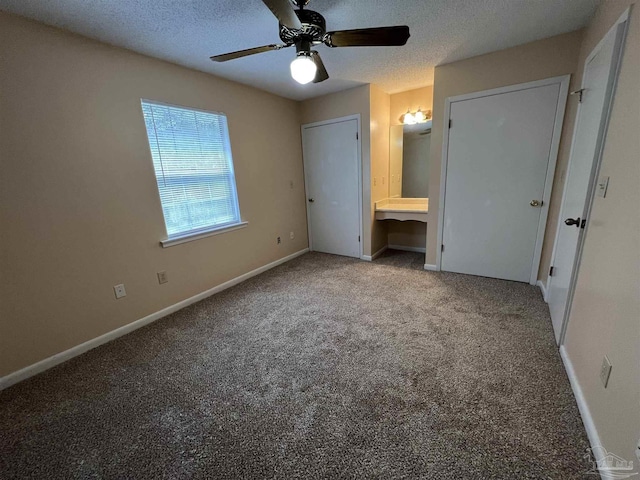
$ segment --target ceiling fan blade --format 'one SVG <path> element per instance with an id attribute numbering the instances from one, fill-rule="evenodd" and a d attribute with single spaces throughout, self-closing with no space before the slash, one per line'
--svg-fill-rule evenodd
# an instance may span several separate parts
<path id="1" fill-rule="evenodd" d="M 273 44 L 233 52 L 212 56 L 209 58 L 213 61 L 218 62 L 223 62 L 247 56 L 274 50 L 279 50 L 288 46 L 289 45 L 282 45 Z"/>
<path id="2" fill-rule="evenodd" d="M 318 52 L 316 51 L 311 51 L 311 58 L 317 67 L 317 71 L 314 80 L 313 78 L 313 83 L 318 83 L 327 80 L 329 76 L 324 64 Z"/>
<path id="3" fill-rule="evenodd" d="M 331 47 L 370 46 L 400 46 L 405 45 L 410 35 L 408 26 L 392 26 L 390 27 L 384 27 L 360 29 L 336 31 L 327 33 L 324 40 L 325 44 Z"/>
<path id="4" fill-rule="evenodd" d="M 293 29 L 302 29 L 302 25 L 295 12 L 289 0 L 262 0 L 263 2 L 271 11 L 274 14 L 281 24 Z"/>

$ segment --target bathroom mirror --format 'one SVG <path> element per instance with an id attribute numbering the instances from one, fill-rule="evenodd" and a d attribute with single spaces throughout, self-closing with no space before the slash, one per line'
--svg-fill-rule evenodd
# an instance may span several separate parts
<path id="1" fill-rule="evenodd" d="M 426 122 L 409 125 L 395 125 L 390 127 L 390 146 L 389 197 L 394 198 L 428 198 L 429 164 L 431 133 L 431 120 Z"/>

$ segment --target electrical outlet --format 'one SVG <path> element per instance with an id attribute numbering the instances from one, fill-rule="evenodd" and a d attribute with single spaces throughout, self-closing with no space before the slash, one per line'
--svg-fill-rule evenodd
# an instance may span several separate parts
<path id="1" fill-rule="evenodd" d="M 373 185 L 376 186 L 377 186 L 377 179 L 375 176 L 373 179 Z"/>
<path id="2" fill-rule="evenodd" d="M 603 357 L 603 361 L 601 367 L 600 374 L 600 378 L 604 388 L 607 388 L 608 383 L 612 368 L 612 366 L 607 356 L 606 355 Z"/>
<path id="3" fill-rule="evenodd" d="M 116 299 L 119 299 L 126 296 L 125 284 L 118 284 L 113 287 Z"/>
<path id="4" fill-rule="evenodd" d="M 292 230 L 290 233 L 290 238 L 292 241 L 295 237 L 294 233 Z"/>
<path id="5" fill-rule="evenodd" d="M 166 271 L 159 271 L 161 272 L 157 272 L 157 276 L 159 284 L 163 284 L 168 282 L 168 276 Z"/>
<path id="6" fill-rule="evenodd" d="M 279 235 L 277 238 L 277 244 L 281 244 L 281 238 Z"/>

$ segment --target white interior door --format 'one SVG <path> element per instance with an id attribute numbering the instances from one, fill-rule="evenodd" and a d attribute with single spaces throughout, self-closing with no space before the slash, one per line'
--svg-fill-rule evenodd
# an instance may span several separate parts
<path id="1" fill-rule="evenodd" d="M 561 87 L 559 82 L 539 86 L 452 102 L 450 109 L 451 127 L 449 131 L 443 218 L 441 265 L 442 270 L 530 283 L 532 272 L 542 209 L 548 208 L 543 199 Z"/>
<path id="2" fill-rule="evenodd" d="M 591 189 L 604 133 L 604 128 L 619 56 L 622 29 L 617 28 L 610 32 L 591 55 L 591 59 L 587 62 L 583 76 L 583 92 L 577 120 L 569 166 L 565 183 L 559 225 L 556 237 L 552 261 L 553 274 L 549 277 L 547 295 L 556 341 L 560 344 L 565 321 L 568 315 L 571 291 L 577 267 L 577 253 L 582 240 L 584 224 L 591 198 Z"/>
<path id="3" fill-rule="evenodd" d="M 315 251 L 360 258 L 360 249 L 359 157 L 357 136 L 358 126 L 356 118 L 332 123 L 303 127 L 303 147 L 310 248 Z"/>

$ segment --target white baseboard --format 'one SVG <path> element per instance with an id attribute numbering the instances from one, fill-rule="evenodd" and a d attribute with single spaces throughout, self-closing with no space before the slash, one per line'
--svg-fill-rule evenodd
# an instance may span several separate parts
<path id="1" fill-rule="evenodd" d="M 582 420 L 592 449 L 594 454 L 602 456 L 602 449 L 594 447 L 602 446 L 597 430 L 576 375 L 572 363 L 564 346 L 560 346 L 560 354 L 575 397 Z M 606 472 L 601 471 L 600 475 L 603 480 L 608 480 L 612 477 Z M 595 458 L 599 465 L 602 458 Z"/>
<path id="2" fill-rule="evenodd" d="M 424 270 L 431 271 L 438 271 L 438 269 L 436 265 L 432 264 L 424 264 Z"/>
<path id="3" fill-rule="evenodd" d="M 537 283 L 537 285 L 540 289 L 541 290 L 544 301 L 548 303 L 547 290 L 547 288 L 545 284 L 540 280 L 538 280 Z"/>
<path id="4" fill-rule="evenodd" d="M 371 256 L 367 255 L 362 255 L 361 260 L 370 261 L 372 261 L 379 257 L 382 253 L 387 250 L 388 247 L 385 245 Z"/>
<path id="5" fill-rule="evenodd" d="M 239 276 L 210 289 L 128 324 L 88 341 L 40 361 L 34 364 L 0 378 L 0 390 L 1 390 L 42 372 L 81 354 L 140 328 L 190 305 L 229 288 L 238 284 L 248 279 L 289 261 L 308 252 L 309 248 L 306 248 Z"/>
<path id="6" fill-rule="evenodd" d="M 415 247 L 400 245 L 388 245 L 388 249 L 404 251 L 422 253 L 426 253 L 426 248 L 422 247 Z"/>

